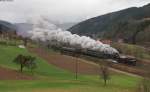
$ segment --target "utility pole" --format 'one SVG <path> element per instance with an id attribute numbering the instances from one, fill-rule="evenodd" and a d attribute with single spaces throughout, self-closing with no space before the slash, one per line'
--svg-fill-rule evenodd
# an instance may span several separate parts
<path id="1" fill-rule="evenodd" d="M 76 53 L 75 51 L 75 55 L 74 55 L 76 60 L 75 61 L 75 76 L 77 81 L 78 77 L 78 69 L 79 67 L 78 66 L 79 62 L 78 64 L 79 60 L 78 62 L 78 57 L 80 57 L 80 54 L 81 50 L 79 49 L 78 48 Z"/>
<path id="2" fill-rule="evenodd" d="M 78 57 L 76 57 L 76 64 L 75 69 L 76 67 L 75 71 L 76 69 L 76 81 L 78 77 Z"/>

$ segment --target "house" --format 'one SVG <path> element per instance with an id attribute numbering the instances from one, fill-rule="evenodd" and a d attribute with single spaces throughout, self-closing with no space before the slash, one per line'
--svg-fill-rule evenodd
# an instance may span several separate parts
<path id="1" fill-rule="evenodd" d="M 98 40 L 101 42 L 105 44 L 109 44 L 109 45 L 113 42 L 110 40 L 104 39 L 106 40 Z"/>

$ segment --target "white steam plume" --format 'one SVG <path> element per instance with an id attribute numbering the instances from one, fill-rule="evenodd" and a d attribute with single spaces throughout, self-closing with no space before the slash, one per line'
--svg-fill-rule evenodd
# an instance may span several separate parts
<path id="1" fill-rule="evenodd" d="M 67 31 L 65 31 L 59 28 L 55 25 L 51 23 L 46 19 L 42 18 L 40 18 L 33 22 L 33 30 L 29 31 L 30 36 L 32 40 L 36 40 L 37 41 L 39 40 L 46 43 L 52 43 L 54 41 L 58 43 L 67 44 L 70 46 L 75 46 L 77 45 L 83 49 L 87 49 L 103 52 L 106 54 L 114 54 L 119 52 L 115 49 L 111 47 L 109 46 L 111 45 L 104 44 L 100 42 L 94 40 L 89 37 L 84 36 L 80 36 L 76 34 L 72 34 L 71 32 Z"/>

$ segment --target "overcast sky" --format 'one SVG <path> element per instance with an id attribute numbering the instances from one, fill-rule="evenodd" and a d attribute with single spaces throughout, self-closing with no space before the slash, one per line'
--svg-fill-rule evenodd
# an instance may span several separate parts
<path id="1" fill-rule="evenodd" d="M 144 5 L 148 3 L 150 3 L 150 0 L 15 0 L 11 1 L 0 1 L 0 20 L 6 20 L 12 22 L 23 22 L 30 18 L 30 17 L 39 16 L 46 16 L 50 18 L 52 20 L 63 22 L 71 22 L 84 20 L 89 18 L 97 16 L 111 12 L 116 11 L 130 7 L 137 6 L 139 7 Z"/>

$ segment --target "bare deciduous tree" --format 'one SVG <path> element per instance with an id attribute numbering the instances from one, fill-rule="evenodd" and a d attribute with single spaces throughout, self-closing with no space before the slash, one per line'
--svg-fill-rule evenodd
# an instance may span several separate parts
<path id="1" fill-rule="evenodd" d="M 107 83 L 107 82 L 110 78 L 109 69 L 109 65 L 106 63 L 102 64 L 99 64 L 100 68 L 100 72 L 101 70 L 100 74 L 101 78 L 104 80 L 104 84 L 106 87 Z"/>

